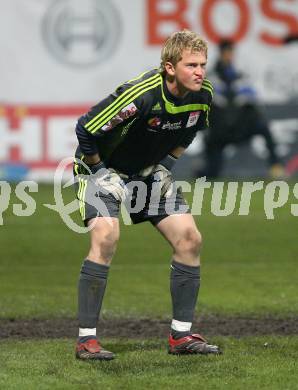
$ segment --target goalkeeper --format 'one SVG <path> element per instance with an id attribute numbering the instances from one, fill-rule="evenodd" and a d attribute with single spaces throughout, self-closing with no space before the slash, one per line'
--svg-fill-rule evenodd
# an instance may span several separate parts
<path id="1" fill-rule="evenodd" d="M 207 43 L 194 32 L 184 30 L 170 35 L 162 48 L 160 68 L 149 71 L 120 85 L 114 92 L 94 106 L 77 121 L 76 132 L 79 143 L 74 166 L 77 196 L 79 200 L 81 216 L 86 226 L 90 226 L 90 249 L 82 265 L 78 288 L 78 303 L 79 335 L 76 348 L 76 357 L 80 359 L 111 360 L 115 355 L 101 346 L 96 336 L 96 328 L 105 291 L 110 265 L 119 237 L 119 226 L 118 215 L 121 202 L 129 201 L 132 206 L 138 204 L 138 197 L 145 194 L 143 208 L 130 213 L 133 223 L 149 221 L 169 243 L 173 250 L 170 280 L 173 316 L 169 338 L 169 354 L 198 354 L 219 353 L 219 347 L 210 344 L 199 334 L 192 334 L 191 329 L 200 283 L 200 258 L 201 236 L 180 190 L 175 188 L 171 172 L 172 167 L 192 141 L 198 131 L 206 128 L 212 96 L 212 86 L 205 77 L 207 58 Z M 131 194 L 127 189 L 132 181 L 143 184 L 142 191 L 138 185 Z"/>

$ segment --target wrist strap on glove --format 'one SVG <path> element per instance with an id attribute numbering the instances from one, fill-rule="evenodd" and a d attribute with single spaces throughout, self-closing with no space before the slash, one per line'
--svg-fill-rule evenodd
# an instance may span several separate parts
<path id="1" fill-rule="evenodd" d="M 170 171 L 174 165 L 177 160 L 177 158 L 169 154 L 158 163 L 163 166 Z"/>

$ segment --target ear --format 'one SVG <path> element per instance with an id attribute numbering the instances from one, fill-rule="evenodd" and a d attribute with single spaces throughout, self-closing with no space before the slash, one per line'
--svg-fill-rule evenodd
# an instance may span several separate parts
<path id="1" fill-rule="evenodd" d="M 170 62 L 166 62 L 164 66 L 165 66 L 165 69 L 168 75 L 171 76 L 175 76 L 175 69 L 174 65 Z"/>

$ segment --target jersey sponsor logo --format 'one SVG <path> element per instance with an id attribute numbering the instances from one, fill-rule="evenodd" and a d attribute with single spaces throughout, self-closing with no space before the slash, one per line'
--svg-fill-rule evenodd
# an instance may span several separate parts
<path id="1" fill-rule="evenodd" d="M 157 117 L 155 117 L 150 119 L 149 118 L 148 124 L 149 126 L 154 127 L 158 127 L 161 123 L 161 119 Z"/>
<path id="2" fill-rule="evenodd" d="M 157 102 L 152 108 L 151 110 L 152 112 L 155 111 L 161 111 L 162 109 L 160 103 L 161 102 Z"/>
<path id="3" fill-rule="evenodd" d="M 181 128 L 182 122 L 182 121 L 177 122 L 173 123 L 172 123 L 168 121 L 164 124 L 163 123 L 162 129 L 165 130 L 177 130 Z"/>
<path id="4" fill-rule="evenodd" d="M 117 125 L 130 117 L 134 116 L 137 111 L 137 108 L 134 103 L 131 103 L 125 107 L 124 108 L 101 128 L 103 131 L 107 131 L 110 130 Z"/>
<path id="5" fill-rule="evenodd" d="M 194 111 L 196 112 L 191 112 L 189 116 L 188 121 L 186 125 L 187 128 L 196 125 L 197 122 L 200 116 L 201 112 L 202 111 Z"/>

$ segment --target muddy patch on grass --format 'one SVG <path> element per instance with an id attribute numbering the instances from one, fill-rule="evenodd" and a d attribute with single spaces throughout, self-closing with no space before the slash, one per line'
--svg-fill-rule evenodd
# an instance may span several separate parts
<path id="1" fill-rule="evenodd" d="M 298 317 L 280 318 L 271 316 L 260 318 L 255 317 L 210 315 L 200 317 L 195 320 L 192 328 L 194 332 L 199 332 L 206 336 L 232 336 L 236 337 L 249 336 L 272 335 L 291 335 L 298 334 Z M 0 319 L 0 339 L 5 339 L 10 337 L 23 339 L 30 338 L 72 338 L 77 336 L 78 330 L 78 321 L 72 318 L 59 318 L 55 319 Z M 142 318 L 112 318 L 100 320 L 98 326 L 98 335 L 101 337 L 114 337 L 138 339 L 158 338 L 167 337 L 171 320 L 150 319 Z"/>

